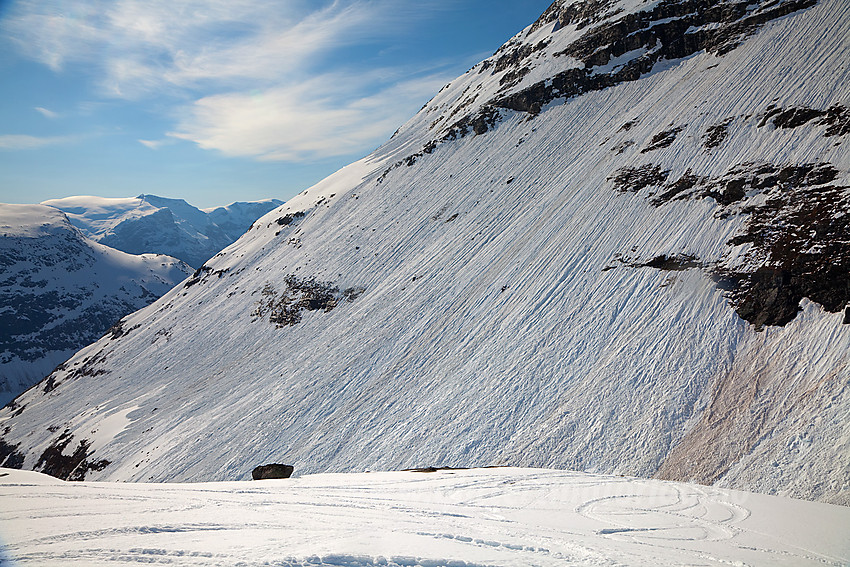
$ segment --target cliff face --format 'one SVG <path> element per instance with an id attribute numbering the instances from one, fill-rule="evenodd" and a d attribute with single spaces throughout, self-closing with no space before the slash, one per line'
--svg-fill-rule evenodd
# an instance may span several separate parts
<path id="1" fill-rule="evenodd" d="M 257 463 L 290 462 L 301 472 L 501 464 L 556 467 L 687 480 L 848 503 L 850 414 L 847 242 L 850 25 L 841 1 L 709 2 L 625 0 L 556 4 L 492 56 L 446 87 L 382 147 L 260 219 L 240 240 L 209 261 L 179 288 L 123 322 L 122 332 L 93 344 L 48 378 L 50 388 L 33 389 L 0 415 L 5 455 L 25 468 L 118 480 L 195 480 L 245 477 Z"/>

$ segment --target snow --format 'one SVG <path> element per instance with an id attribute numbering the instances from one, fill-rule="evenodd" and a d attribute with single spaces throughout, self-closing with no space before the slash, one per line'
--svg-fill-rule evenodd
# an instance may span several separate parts
<path id="1" fill-rule="evenodd" d="M 551 470 L 499 468 L 493 469 L 311 475 L 284 480 L 182 484 L 66 483 L 36 473 L 2 469 L 0 473 L 0 536 L 9 566 L 128 565 L 143 562 L 184 566 L 331 565 L 358 567 L 370 565 L 475 566 L 725 565 L 770 566 L 842 565 L 850 561 L 846 526 L 850 525 L 850 508 L 677 483 Z"/>
<path id="2" fill-rule="evenodd" d="M 93 240 L 131 254 L 156 253 L 174 256 L 196 268 L 213 255 L 243 234 L 258 217 L 279 206 L 283 202 L 273 199 L 251 202 L 238 202 L 222 207 L 200 210 L 181 199 L 173 199 L 144 194 L 134 198 L 108 198 L 92 196 L 76 196 L 45 201 L 41 204 L 65 212 L 72 224 Z"/>
<path id="3" fill-rule="evenodd" d="M 137 218 L 155 212 L 158 208 L 139 197 L 131 198 L 110 198 L 95 196 L 72 196 L 44 201 L 41 205 L 49 206 L 64 212 L 75 226 L 84 231 L 89 237 L 93 237 L 104 234 L 114 227 L 118 222 L 127 218 Z"/>
<path id="4" fill-rule="evenodd" d="M 850 100 L 850 21 L 841 0 L 828 0 L 769 24 L 722 58 L 705 52 L 658 68 L 644 78 L 549 105 L 536 117 L 510 112 L 492 131 L 441 144 L 409 166 L 386 169 L 440 136 L 454 111 L 476 92 L 482 95 L 467 107 L 469 113 L 498 94 L 499 76 L 472 70 L 440 93 L 386 145 L 263 217 L 242 238 L 205 264 L 211 271 L 191 287 L 181 286 L 127 319 L 128 335 L 93 345 L 72 359 L 75 365 L 96 354 L 104 359 L 97 376 L 74 379 L 70 370 L 56 373 L 57 388 L 48 396 L 33 391 L 22 396 L 23 413 L 0 412 L 4 440 L 25 452 L 24 467 L 33 467 L 61 430 L 71 429 L 75 444 L 89 436 L 93 407 L 105 417 L 135 406 L 125 429 L 91 457 L 112 462 L 87 478 L 119 481 L 203 481 L 245 478 L 253 465 L 284 459 L 305 473 L 398 469 L 426 464 L 461 466 L 516 465 L 653 476 L 677 454 L 676 464 L 709 467 L 680 474 L 681 478 L 786 495 L 850 503 L 846 454 L 850 454 L 850 325 L 810 301 L 792 324 L 759 332 L 739 317 L 708 273 L 696 268 L 671 273 L 634 266 L 663 254 L 690 254 L 708 265 L 745 266 L 745 248 L 727 245 L 747 222 L 743 214 L 721 219 L 716 203 L 709 198 L 652 206 L 643 193 L 617 193 L 609 177 L 621 168 L 655 163 L 676 179 L 690 169 L 695 175 L 716 177 L 745 162 L 784 164 L 829 161 L 842 173 L 835 183 L 847 185 L 850 160 L 846 138 L 826 137 L 814 123 L 788 131 L 759 126 L 759 115 L 771 104 L 824 108 Z M 278 328 L 252 314 L 265 284 L 280 286 L 290 274 L 366 291 L 331 311 L 306 312 L 298 326 Z M 729 135 L 723 146 L 707 151 L 700 140 L 705 130 L 730 118 Z M 682 127 L 672 145 L 643 153 L 656 133 Z M 564 48 L 578 33 L 568 27 L 557 32 L 545 53 Z M 574 62 L 546 55 L 540 66 L 570 66 Z M 306 214 L 289 224 L 279 222 L 288 211 Z M 717 433 L 690 445 L 683 443 L 702 431 Z M 609 531 L 606 544 L 635 534 Z"/>
<path id="5" fill-rule="evenodd" d="M 0 352 L 0 403 L 4 404 L 43 378 L 80 348 L 100 337 L 105 330 L 124 315 L 149 304 L 187 276 L 192 269 L 174 258 L 149 254 L 134 256 L 89 240 L 70 224 L 65 214 L 55 208 L 41 205 L 20 205 L 0 204 L 0 258 L 0 278 L 3 284 L 0 293 L 0 303 L 9 319 L 0 338 L 3 342 Z"/>

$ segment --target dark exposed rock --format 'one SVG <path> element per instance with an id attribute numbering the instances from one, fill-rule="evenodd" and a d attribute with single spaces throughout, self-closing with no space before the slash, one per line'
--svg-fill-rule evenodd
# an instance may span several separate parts
<path id="1" fill-rule="evenodd" d="M 732 274 L 740 282 L 731 295 L 733 304 L 741 317 L 757 326 L 766 325 L 783 325 L 792 320 L 798 311 L 800 299 L 806 297 L 822 306 L 826 311 L 835 313 L 845 309 L 850 299 L 850 220 L 845 212 L 849 207 L 847 188 L 824 184 L 824 178 L 813 177 L 814 183 L 793 185 L 779 191 L 774 191 L 764 204 L 753 208 L 744 233 L 730 240 L 731 245 L 750 243 L 754 246 L 751 255 L 755 260 L 763 259 L 763 265 L 753 273 Z"/>
<path id="2" fill-rule="evenodd" d="M 720 286 L 727 290 L 732 304 L 739 316 L 759 328 L 768 325 L 785 325 L 796 317 L 804 297 L 822 306 L 826 311 L 834 313 L 844 310 L 850 302 L 850 222 L 848 188 L 832 184 L 841 172 L 829 163 L 786 164 L 746 163 L 731 168 L 725 175 L 715 178 L 698 177 L 689 170 L 676 181 L 663 185 L 661 192 L 649 201 L 655 206 L 662 206 L 674 199 L 713 198 L 722 209 L 717 218 L 723 218 L 731 205 L 744 202 L 737 210 L 739 214 L 749 215 L 743 232 L 728 241 L 730 246 L 752 244 L 746 254 L 749 271 L 731 271 L 716 267 L 712 271 Z M 649 164 L 636 168 L 624 168 L 612 179 L 618 192 L 635 192 L 652 185 L 662 185 L 667 175 L 656 165 Z M 646 266 L 665 270 L 684 269 L 701 266 L 695 258 L 658 256 L 649 262 L 639 263 L 620 261 L 634 267 Z M 762 204 L 745 207 L 747 199 L 760 194 L 767 195 Z"/>
<path id="3" fill-rule="evenodd" d="M 294 467 L 291 465 L 279 464 L 268 464 L 266 465 L 258 466 L 252 470 L 252 480 L 275 479 L 285 479 L 290 478 L 294 471 Z"/>
<path id="4" fill-rule="evenodd" d="M 700 184 L 704 183 L 704 178 L 692 174 L 690 168 L 678 179 L 674 182 L 665 186 L 665 191 L 651 200 L 651 203 L 657 207 L 675 198 L 680 195 L 686 195 L 690 193 L 693 188 Z"/>
<path id="5" fill-rule="evenodd" d="M 656 134 L 651 140 L 649 146 L 641 150 L 641 153 L 645 153 L 670 146 L 684 127 L 685 126 L 680 126 Z"/>
<path id="6" fill-rule="evenodd" d="M 777 166 L 773 164 L 743 164 L 733 169 L 723 177 L 709 181 L 705 190 L 701 196 L 713 197 L 720 205 L 727 205 L 741 200 L 750 192 L 758 193 L 773 189 L 788 191 L 798 187 L 806 187 L 823 184 L 834 180 L 839 172 L 829 164 L 811 164 Z"/>
<path id="7" fill-rule="evenodd" d="M 140 327 L 140 323 L 129 328 L 124 327 L 125 321 L 122 319 L 114 325 L 108 329 L 105 335 L 110 337 L 111 341 L 127 335 L 132 331 L 137 329 Z"/>
<path id="8" fill-rule="evenodd" d="M 762 267 L 750 274 L 741 274 L 735 280 L 738 284 L 731 297 L 736 311 L 741 318 L 749 322 L 759 329 L 766 325 L 774 325 L 783 326 L 795 318 L 800 309 L 799 304 L 803 297 L 798 286 L 793 284 L 791 273 L 785 270 Z"/>
<path id="9" fill-rule="evenodd" d="M 728 128 L 732 121 L 732 119 L 728 119 L 720 123 L 709 127 L 702 138 L 704 147 L 709 150 L 720 146 L 724 142 L 728 135 Z"/>
<path id="10" fill-rule="evenodd" d="M 305 212 L 301 211 L 295 211 L 297 212 L 287 214 L 282 217 L 278 218 L 275 222 L 280 226 L 288 226 L 293 223 L 294 220 L 302 218 L 305 216 Z"/>
<path id="11" fill-rule="evenodd" d="M 836 136 L 844 136 L 850 133 L 850 108 L 839 105 L 833 105 L 828 109 L 826 115 L 818 122 L 828 126 L 824 134 L 829 137 Z"/>
<path id="12" fill-rule="evenodd" d="M 495 107 L 486 106 L 475 115 L 459 121 L 450 129 L 444 137 L 445 140 L 466 136 L 470 129 L 477 135 L 481 135 L 492 129 L 500 118 L 499 112 Z"/>
<path id="13" fill-rule="evenodd" d="M 722 55 L 736 48 L 743 40 L 769 21 L 815 5 L 817 0 L 793 0 L 781 3 L 765 0 L 759 3 L 746 1 L 719 3 L 707 0 L 678 1 L 665 0 L 650 10 L 625 15 L 621 18 L 601 24 L 591 29 L 565 50 L 555 55 L 567 55 L 581 61 L 585 67 L 567 70 L 551 78 L 494 102 L 494 106 L 527 112 L 531 109 L 539 109 L 556 98 L 570 98 L 625 82 L 636 80 L 650 71 L 658 61 L 685 58 L 704 50 Z M 643 49 L 641 54 L 608 73 L 596 73 L 595 69 L 624 54 Z"/>
<path id="14" fill-rule="evenodd" d="M 771 106 L 763 115 L 760 127 L 764 126 L 770 120 L 776 128 L 795 128 L 807 123 L 826 114 L 826 111 L 823 111 L 805 107 L 793 107 L 785 109 L 778 108 Z"/>
<path id="15" fill-rule="evenodd" d="M 0 439 L 0 466 L 7 468 L 21 469 L 23 466 L 25 456 L 18 451 L 19 445 L 12 445 Z"/>
<path id="16" fill-rule="evenodd" d="M 548 46 L 551 40 L 544 40 L 534 45 L 521 43 L 517 44 L 509 43 L 503 46 L 495 55 L 502 54 L 492 64 L 493 69 L 491 74 L 495 75 L 500 72 L 510 69 L 515 70 L 519 68 L 519 64 L 536 52 L 543 50 Z"/>
<path id="17" fill-rule="evenodd" d="M 576 29 L 580 30 L 590 25 L 596 24 L 603 19 L 620 13 L 622 9 L 617 8 L 614 12 L 609 9 L 615 4 L 614 0 L 586 0 L 582 2 L 577 2 L 561 8 L 558 18 L 558 24 L 562 27 L 572 24 L 576 24 Z"/>
<path id="18" fill-rule="evenodd" d="M 494 127 L 500 117 L 498 110 L 488 105 L 477 114 L 468 116 L 458 121 L 450 127 L 439 141 L 432 140 L 424 145 L 422 151 L 406 156 L 386 169 L 377 179 L 378 184 L 382 183 L 393 170 L 402 166 L 411 167 L 426 154 L 431 154 L 440 143 L 465 137 L 468 133 L 473 132 L 477 135 L 485 133 Z"/>
<path id="19" fill-rule="evenodd" d="M 365 292 L 365 288 L 361 287 L 351 287 L 344 290 L 342 294 L 346 301 L 351 302 L 355 301 L 358 298 Z"/>
<path id="20" fill-rule="evenodd" d="M 790 129 L 799 127 L 813 121 L 818 125 L 827 125 L 824 135 L 828 137 L 837 136 L 843 136 L 850 133 L 850 109 L 840 104 L 836 104 L 825 110 L 818 109 L 802 106 L 783 108 L 772 105 L 767 108 L 761 116 L 759 127 L 763 127 L 769 122 L 773 124 L 775 128 Z"/>
<path id="21" fill-rule="evenodd" d="M 377 184 L 382 183 L 389 173 L 399 167 L 405 166 L 410 167 L 426 154 L 431 154 L 440 143 L 460 139 L 472 132 L 476 135 L 481 135 L 494 128 L 501 117 L 499 110 L 493 106 L 487 105 L 477 113 L 463 118 L 449 127 L 441 139 L 437 141 L 431 140 L 423 147 L 422 151 L 412 154 L 400 160 L 389 167 L 378 177 Z"/>
<path id="22" fill-rule="evenodd" d="M 586 0 L 565 6 L 563 0 L 556 0 L 538 19 L 532 26 L 529 33 L 533 33 L 545 25 L 550 24 L 555 24 L 555 30 L 574 23 L 579 30 L 596 23 L 621 11 L 619 8 L 614 11 L 609 10 L 614 3 L 614 0 Z"/>
<path id="23" fill-rule="evenodd" d="M 217 270 L 213 270 L 210 266 L 203 265 L 195 271 L 192 275 L 184 284 L 184 288 L 188 288 L 200 283 L 204 283 L 210 275 L 221 278 L 231 270 L 228 268 Z"/>
<path id="24" fill-rule="evenodd" d="M 561 0 L 555 0 L 532 25 L 529 33 L 533 33 L 542 27 L 548 24 L 555 24 L 560 25 L 558 21 L 561 10 Z"/>
<path id="25" fill-rule="evenodd" d="M 528 65 L 523 65 L 523 62 L 535 53 L 544 49 L 548 46 L 551 40 L 544 40 L 534 45 L 522 43 L 517 44 L 513 43 L 509 43 L 504 46 L 495 54 L 500 56 L 488 67 L 492 66 L 492 75 L 506 71 L 499 80 L 500 84 L 503 89 L 509 89 L 520 83 L 523 77 L 529 73 L 531 69 Z"/>
<path id="26" fill-rule="evenodd" d="M 682 271 L 694 268 L 698 268 L 702 267 L 702 263 L 694 255 L 677 255 L 673 256 L 663 255 L 659 255 L 649 261 L 642 264 L 636 264 L 635 267 L 646 267 L 653 268 L 665 271 Z"/>
<path id="27" fill-rule="evenodd" d="M 188 288 L 200 282 L 206 274 L 212 272 L 212 268 L 205 265 L 200 266 L 184 284 L 184 288 Z"/>
<path id="28" fill-rule="evenodd" d="M 628 140 L 617 145 L 613 149 L 617 155 L 621 155 L 630 147 L 634 145 L 634 141 Z"/>
<path id="29" fill-rule="evenodd" d="M 639 167 L 629 167 L 619 170 L 612 178 L 608 178 L 614 182 L 615 188 L 618 192 L 629 192 L 636 193 L 647 187 L 662 185 L 666 180 L 670 171 L 663 171 L 660 166 L 653 164 L 646 164 Z"/>
<path id="30" fill-rule="evenodd" d="M 830 164 L 792 164 L 780 165 L 765 163 L 745 163 L 734 167 L 724 175 L 716 178 L 699 177 L 692 174 L 690 170 L 673 183 L 664 185 L 662 192 L 651 200 L 652 205 L 661 206 L 674 199 L 688 199 L 710 197 L 724 207 L 743 200 L 749 195 L 775 189 L 785 191 L 798 187 L 808 187 L 825 184 L 834 180 L 839 172 Z M 622 175 L 626 182 L 630 181 L 632 168 L 627 168 L 618 172 L 618 176 L 614 178 L 616 191 L 624 191 L 617 179 Z M 654 171 L 661 168 L 647 164 L 638 170 Z"/>
<path id="31" fill-rule="evenodd" d="M 47 394 L 53 391 L 60 383 L 57 378 L 65 371 L 65 380 L 75 380 L 83 376 L 93 377 L 107 374 L 110 372 L 102 365 L 107 361 L 103 351 L 100 351 L 79 361 L 70 366 L 66 363 L 62 363 L 55 368 L 53 372 L 49 375 L 40 383 L 43 393 Z"/>
<path id="32" fill-rule="evenodd" d="M 338 287 L 329 282 L 318 281 L 314 278 L 301 279 L 293 275 L 287 275 L 284 279 L 284 288 L 278 292 L 272 285 L 267 283 L 261 291 L 261 297 L 252 315 L 262 319 L 266 318 L 278 328 L 295 325 L 301 321 L 303 311 L 318 311 L 331 312 L 342 300 L 353 302 L 365 292 L 365 288 L 359 287 L 351 287 L 341 292 Z"/>
<path id="33" fill-rule="evenodd" d="M 91 461 L 87 458 L 93 453 L 89 451 L 90 442 L 84 439 L 80 440 L 78 445 L 71 455 L 64 454 L 65 449 L 70 445 L 75 437 L 66 429 L 42 454 L 36 463 L 34 469 L 63 480 L 76 481 L 83 481 L 87 473 L 91 471 L 100 471 L 111 463 L 107 460 Z"/>
<path id="34" fill-rule="evenodd" d="M 606 266 L 601 270 L 604 272 L 616 269 L 618 265 L 621 265 L 633 268 L 641 268 L 646 267 L 664 271 L 683 271 L 696 268 L 703 268 L 704 264 L 695 256 L 687 254 L 668 255 L 664 254 L 658 255 L 647 261 L 634 260 L 620 254 L 616 254 L 614 258 L 614 263 Z"/>
<path id="35" fill-rule="evenodd" d="M 49 393 L 55 389 L 57 385 L 56 379 L 54 374 L 49 374 L 43 382 L 42 390 L 45 394 Z"/>
<path id="36" fill-rule="evenodd" d="M 523 67 L 519 67 L 511 70 L 504 74 L 500 79 L 500 84 L 503 88 L 508 89 L 519 84 L 526 75 L 531 72 L 531 68 L 527 66 Z"/>

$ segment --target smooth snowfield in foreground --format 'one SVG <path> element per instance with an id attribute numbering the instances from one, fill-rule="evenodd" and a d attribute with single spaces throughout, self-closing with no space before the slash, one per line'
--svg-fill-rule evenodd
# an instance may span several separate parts
<path id="1" fill-rule="evenodd" d="M 846 565 L 850 560 L 850 508 L 680 483 L 538 469 L 497 468 L 469 470 L 315 475 L 285 480 L 183 484 L 66 483 L 34 472 L 0 469 L 0 535 L 5 546 L 2 565 L 113 565 L 145 563 L 180 565 L 346 565 L 498 566 L 627 565 Z"/>

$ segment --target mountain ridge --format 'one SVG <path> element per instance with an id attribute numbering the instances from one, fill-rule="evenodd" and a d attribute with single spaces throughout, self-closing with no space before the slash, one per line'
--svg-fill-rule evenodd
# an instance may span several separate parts
<path id="1" fill-rule="evenodd" d="M 201 210 L 183 200 L 143 194 L 133 198 L 108 198 L 88 196 L 77 196 L 45 201 L 41 204 L 56 208 L 66 213 L 73 224 L 87 236 L 97 242 L 131 254 L 160 253 L 175 257 L 196 268 L 244 233 L 255 219 L 284 203 L 275 199 L 250 202 L 238 202 L 225 206 Z"/>
<path id="2" fill-rule="evenodd" d="M 703 50 L 673 61 L 660 58 L 639 78 L 541 104 L 539 112 L 488 110 L 486 104 L 580 67 L 577 59 L 554 56 L 603 26 L 678 2 L 604 2 L 605 13 L 527 27 L 495 55 L 448 85 L 382 147 L 261 218 L 241 239 L 205 263 L 189 280 L 146 309 L 126 317 L 119 333 L 86 348 L 50 377 L 51 390 L 33 389 L 0 414 L 4 461 L 49 472 L 81 470 L 84 478 L 120 480 L 208 480 L 243 477 L 260 462 L 290 462 L 303 472 L 504 464 L 674 478 L 847 504 L 850 500 L 850 469 L 840 464 L 850 448 L 846 300 L 842 289 L 818 288 L 807 270 L 844 266 L 846 195 L 850 158 L 840 108 L 850 100 L 850 24 L 838 0 L 825 0 L 764 22 L 724 54 Z M 615 75 L 631 62 L 611 52 L 596 74 Z M 742 19 L 787 3 L 748 3 Z M 499 58 L 515 49 L 525 55 L 497 70 Z M 760 284 L 764 269 L 790 274 Z M 578 5 L 554 3 L 550 15 Z M 673 21 L 645 19 L 650 29 Z M 814 236 L 799 231 L 814 219 Z M 652 50 L 640 47 L 636 61 Z"/>
<path id="3" fill-rule="evenodd" d="M 148 305 L 184 278 L 192 270 L 177 259 L 163 255 L 132 256 L 89 240 L 70 223 L 66 215 L 54 208 L 40 205 L 0 205 L 0 230 L 4 234 L 0 246 L 0 309 L 4 313 L 0 335 L 0 382 L 3 404 L 43 378 L 81 347 L 97 339 L 114 323 L 127 313 Z"/>

